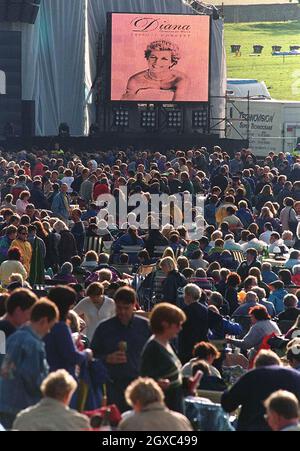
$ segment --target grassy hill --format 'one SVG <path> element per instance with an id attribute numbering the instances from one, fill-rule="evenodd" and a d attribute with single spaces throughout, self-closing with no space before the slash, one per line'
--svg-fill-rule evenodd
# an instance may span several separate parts
<path id="1" fill-rule="evenodd" d="M 225 41 L 227 56 L 228 78 L 253 78 L 265 81 L 273 98 L 281 100 L 295 100 L 300 101 L 300 56 L 290 56 L 284 57 L 271 55 L 273 45 L 278 45 L 282 46 L 282 51 L 288 51 L 290 45 L 300 45 L 300 21 L 287 21 L 289 22 L 228 24 L 225 25 Z M 253 51 L 253 45 L 257 44 L 265 46 L 261 56 L 250 56 Z M 231 53 L 231 44 L 241 44 L 241 56 L 238 57 Z"/>

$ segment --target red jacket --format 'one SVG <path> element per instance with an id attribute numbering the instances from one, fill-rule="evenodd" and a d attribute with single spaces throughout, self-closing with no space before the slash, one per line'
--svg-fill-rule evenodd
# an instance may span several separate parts
<path id="1" fill-rule="evenodd" d="M 44 172 L 44 167 L 43 163 L 40 162 L 36 164 L 33 171 L 33 176 L 43 176 L 45 171 Z"/>
<path id="2" fill-rule="evenodd" d="M 291 278 L 292 281 L 295 285 L 300 286 L 300 275 L 299 273 L 294 275 Z"/>
<path id="3" fill-rule="evenodd" d="M 96 201 L 99 195 L 105 194 L 109 194 L 110 192 L 109 186 L 105 184 L 99 184 L 101 183 L 97 184 L 96 184 L 93 191 L 93 195 L 94 201 Z"/>

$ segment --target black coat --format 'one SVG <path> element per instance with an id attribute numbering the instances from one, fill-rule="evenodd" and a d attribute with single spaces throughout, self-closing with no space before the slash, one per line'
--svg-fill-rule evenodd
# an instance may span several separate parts
<path id="1" fill-rule="evenodd" d="M 42 209 L 49 210 L 50 208 L 49 202 L 48 201 L 42 190 L 34 188 L 32 188 L 31 192 L 31 196 L 30 200 L 34 205 L 37 209 Z"/>
<path id="2" fill-rule="evenodd" d="M 186 284 L 187 286 L 187 281 L 185 277 L 180 273 L 179 272 L 174 270 L 174 271 L 169 272 L 169 273 L 164 281 L 162 285 L 162 292 L 163 302 L 168 302 L 174 304 L 176 304 L 177 298 L 177 292 L 178 288 L 183 288 Z"/>
<path id="3" fill-rule="evenodd" d="M 166 248 L 169 244 L 168 239 L 162 235 L 162 233 L 158 230 L 150 230 L 149 235 L 147 239 L 145 239 L 145 247 L 149 254 L 152 259 L 154 257 L 154 253 L 155 247 L 161 247 L 166 246 Z"/>
<path id="4" fill-rule="evenodd" d="M 71 232 L 67 230 L 65 230 L 61 232 L 60 231 L 61 239 L 58 246 L 59 258 L 59 260 L 61 265 L 66 262 L 70 262 L 72 257 L 76 255 L 77 255 L 77 250 L 75 238 Z"/>
<path id="5" fill-rule="evenodd" d="M 208 329 L 209 327 L 208 310 L 205 306 L 198 302 L 195 302 L 188 306 L 184 309 L 187 319 L 183 325 L 182 330 L 179 335 L 179 356 L 182 363 L 184 364 L 189 361 L 192 357 L 192 352 L 195 344 L 202 341 L 208 341 Z"/>
<path id="6" fill-rule="evenodd" d="M 300 399 L 300 373 L 293 369 L 275 366 L 257 368 L 245 374 L 238 382 L 234 384 L 232 388 L 224 393 L 221 400 L 222 407 L 227 412 L 234 412 L 241 404 L 242 408 L 239 417 L 237 431 L 247 431 L 270 430 L 264 418 L 265 410 L 263 403 L 271 394 L 280 389 L 288 391 L 296 395 L 297 398 Z"/>

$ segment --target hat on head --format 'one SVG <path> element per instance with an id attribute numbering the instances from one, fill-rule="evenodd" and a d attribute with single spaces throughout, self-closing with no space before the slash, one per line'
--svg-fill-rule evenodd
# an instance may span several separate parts
<path id="1" fill-rule="evenodd" d="M 269 284 L 269 287 L 275 289 L 275 290 L 277 289 L 284 288 L 284 284 L 281 280 L 277 280 L 272 282 Z"/>

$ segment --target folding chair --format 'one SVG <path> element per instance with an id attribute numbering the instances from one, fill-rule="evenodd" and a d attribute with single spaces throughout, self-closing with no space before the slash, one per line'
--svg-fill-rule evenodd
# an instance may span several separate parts
<path id="1" fill-rule="evenodd" d="M 143 248 L 142 246 L 122 246 L 121 249 L 121 253 L 125 253 L 129 255 L 129 263 L 132 264 L 136 263 L 137 261 L 137 257 L 139 253 L 140 252 L 144 249 Z"/>
<path id="2" fill-rule="evenodd" d="M 94 237 L 85 237 L 84 248 L 84 253 L 88 252 L 89 251 L 94 251 L 98 254 L 102 253 L 101 252 L 102 246 L 102 237 L 96 236 Z"/>
<path id="3" fill-rule="evenodd" d="M 231 253 L 235 261 L 237 261 L 240 265 L 244 260 L 245 262 L 245 257 L 243 251 L 236 250 L 238 251 L 231 251 Z"/>

